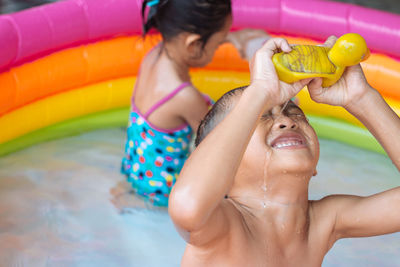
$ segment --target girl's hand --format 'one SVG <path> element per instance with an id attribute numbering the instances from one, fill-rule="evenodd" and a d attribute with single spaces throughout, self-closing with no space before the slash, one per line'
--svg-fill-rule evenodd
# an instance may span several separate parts
<path id="1" fill-rule="evenodd" d="M 359 101 L 369 92 L 374 89 L 371 88 L 367 82 L 361 67 L 359 64 L 353 66 L 347 67 L 342 76 L 336 83 L 329 87 L 322 87 L 322 78 L 314 78 L 308 86 L 309 93 L 311 97 L 315 102 L 344 107 L 347 108 L 351 105 L 355 105 Z M 335 36 L 330 36 L 323 46 L 332 47 L 337 39 Z"/>
<path id="2" fill-rule="evenodd" d="M 227 37 L 227 41 L 233 44 L 240 54 L 243 59 L 250 61 L 255 52 L 255 50 L 261 47 L 270 37 L 265 31 L 259 29 L 255 29 L 245 28 L 247 29 L 242 29 L 234 32 L 230 32 Z"/>
<path id="3" fill-rule="evenodd" d="M 306 79 L 290 84 L 280 81 L 277 74 L 271 57 L 276 53 L 283 51 L 284 52 L 290 52 L 291 48 L 287 41 L 282 38 L 272 38 L 265 43 L 255 54 L 250 63 L 251 84 L 256 86 L 261 89 L 270 104 L 273 106 L 279 105 L 284 103 L 296 95 L 303 87 L 309 83 L 312 79 Z"/>

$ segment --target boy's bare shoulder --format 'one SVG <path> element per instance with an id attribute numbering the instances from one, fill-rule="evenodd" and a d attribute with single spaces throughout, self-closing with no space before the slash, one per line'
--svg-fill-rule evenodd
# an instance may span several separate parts
<path id="1" fill-rule="evenodd" d="M 338 209 L 342 208 L 345 205 L 347 205 L 355 199 L 361 198 L 359 196 L 340 194 L 336 194 L 334 195 L 330 195 L 326 196 L 319 200 L 309 200 L 310 206 L 314 211 L 325 215 L 332 214 L 336 213 Z"/>
<path id="2" fill-rule="evenodd" d="M 235 257 L 243 258 L 242 254 L 249 246 L 248 237 L 249 239 L 249 234 L 246 219 L 245 220 L 246 215 L 242 213 L 241 208 L 228 199 L 224 199 L 213 212 L 208 221 L 201 229 L 190 233 L 190 240 L 187 240 L 190 245 L 187 248 L 182 262 L 182 266 L 204 266 L 206 262 L 236 262 L 239 260 Z M 201 255 L 202 263 L 198 265 L 199 255 Z"/>
<path id="3" fill-rule="evenodd" d="M 242 228 L 241 225 L 243 225 L 243 215 L 240 211 L 230 200 L 224 199 L 218 206 L 210 217 L 208 222 L 202 228 L 195 232 L 191 233 L 190 244 L 198 246 L 203 246 L 207 247 L 211 244 L 215 245 L 217 243 L 223 243 L 224 239 L 232 234 L 232 229 L 238 230 Z"/>
<path id="4" fill-rule="evenodd" d="M 334 220 L 336 216 L 337 212 L 341 205 L 343 205 L 346 201 L 347 196 L 343 195 L 328 195 L 328 196 L 321 198 L 323 199 L 315 200 L 311 200 L 309 201 L 310 213 L 310 219 L 325 220 Z"/>
<path id="5" fill-rule="evenodd" d="M 346 195 L 330 195 L 318 200 L 310 200 L 309 203 L 310 225 L 310 235 L 314 234 L 326 237 L 328 244 L 333 245 L 334 243 L 339 237 L 336 232 L 336 227 L 338 216 L 340 210 L 349 205 L 358 196 Z"/>

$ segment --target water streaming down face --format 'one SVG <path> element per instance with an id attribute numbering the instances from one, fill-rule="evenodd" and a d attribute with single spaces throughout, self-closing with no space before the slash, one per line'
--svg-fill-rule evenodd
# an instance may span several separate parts
<path id="1" fill-rule="evenodd" d="M 179 266 L 185 244 L 176 231 L 166 211 L 139 209 L 120 215 L 110 202 L 111 197 L 109 190 L 123 177 L 119 172 L 126 130 L 116 129 L 109 129 L 46 143 L 0 158 L 0 261 L 2 266 L 113 266 Z M 322 140 L 318 176 L 312 179 L 310 185 L 310 199 L 319 199 L 329 194 L 348 194 L 367 195 L 382 191 L 399 185 L 399 174 L 387 157 L 331 141 Z M 326 257 L 322 267 L 345 266 L 397 266 L 400 261 L 400 233 L 377 237 L 339 240 Z"/>
<path id="2" fill-rule="evenodd" d="M 286 101 L 284 105 L 282 107 L 280 111 L 280 115 L 282 115 L 282 111 L 283 112 L 290 101 L 289 99 L 288 101 Z"/>
<path id="3" fill-rule="evenodd" d="M 262 203 L 263 208 L 266 208 L 268 203 L 267 198 L 267 186 L 268 170 L 272 152 L 266 145 L 265 149 L 265 153 L 263 171 L 263 182 L 262 189 L 264 192 Z M 283 113 L 285 109 L 290 101 L 291 100 L 289 100 L 284 103 L 279 111 L 279 114 L 275 115 L 272 115 L 270 119 L 274 121 L 276 117 L 283 116 Z M 268 131 L 269 133 L 273 125 L 273 121 L 270 126 L 271 127 Z M 284 173 L 286 172 L 285 170 Z"/>
<path id="4" fill-rule="evenodd" d="M 262 188 L 264 192 L 263 197 L 263 208 L 266 208 L 267 206 L 267 196 L 268 184 L 267 186 L 268 169 L 271 156 L 271 151 L 270 151 L 267 146 L 265 149 L 265 154 L 263 170 L 263 184 Z"/>

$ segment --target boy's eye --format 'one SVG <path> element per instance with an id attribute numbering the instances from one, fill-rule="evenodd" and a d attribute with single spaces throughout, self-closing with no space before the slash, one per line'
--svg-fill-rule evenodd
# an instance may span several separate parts
<path id="1" fill-rule="evenodd" d="M 302 113 L 289 113 L 287 116 L 295 120 L 304 120 L 308 121 L 307 117 Z"/>
<path id="2" fill-rule="evenodd" d="M 305 114 L 300 111 L 292 110 L 293 111 L 285 112 L 284 115 L 288 117 L 289 117 L 294 120 L 304 120 L 308 121 L 307 116 L 306 118 Z M 268 113 L 266 113 L 261 116 L 261 121 L 266 121 L 275 119 L 277 115 L 275 115 L 270 112 Z"/>
<path id="3" fill-rule="evenodd" d="M 261 116 L 261 120 L 264 121 L 272 119 L 272 114 L 264 114 Z"/>
<path id="4" fill-rule="evenodd" d="M 289 113 L 286 115 L 296 117 L 302 117 L 305 115 L 301 113 Z"/>

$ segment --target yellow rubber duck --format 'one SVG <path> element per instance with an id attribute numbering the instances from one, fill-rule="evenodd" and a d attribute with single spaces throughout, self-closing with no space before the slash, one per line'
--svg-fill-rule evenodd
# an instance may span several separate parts
<path id="1" fill-rule="evenodd" d="M 365 41 L 361 35 L 354 33 L 348 33 L 340 37 L 335 43 L 332 48 L 322 46 L 308 45 L 298 45 L 292 46 L 292 51 L 288 53 L 281 52 L 274 55 L 272 59 L 276 69 L 279 79 L 287 83 L 291 83 L 306 78 L 319 77 L 323 77 L 323 87 L 328 87 L 334 84 L 341 76 L 347 66 L 355 65 L 368 58 L 370 53 Z"/>

